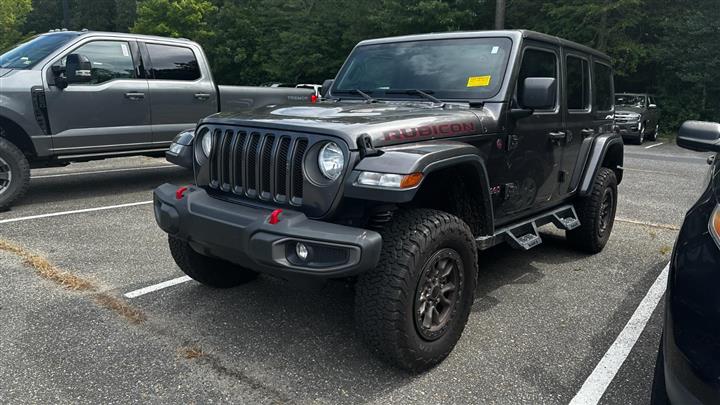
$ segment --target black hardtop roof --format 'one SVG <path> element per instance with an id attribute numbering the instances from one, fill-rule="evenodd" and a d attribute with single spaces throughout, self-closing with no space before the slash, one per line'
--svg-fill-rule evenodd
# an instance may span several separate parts
<path id="1" fill-rule="evenodd" d="M 538 32 L 527 30 L 490 30 L 486 31 L 461 31 L 442 33 L 432 33 L 380 38 L 361 41 L 357 46 L 388 43 L 426 40 L 441 39 L 466 38 L 501 37 L 507 37 L 516 40 L 528 39 L 560 45 L 569 48 L 610 61 L 610 57 L 604 53 L 584 45 L 554 36 Z"/>

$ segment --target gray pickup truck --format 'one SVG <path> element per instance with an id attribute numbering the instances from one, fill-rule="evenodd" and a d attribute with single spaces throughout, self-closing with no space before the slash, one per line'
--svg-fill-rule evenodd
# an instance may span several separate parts
<path id="1" fill-rule="evenodd" d="M 124 155 L 152 155 L 164 152 L 180 130 L 195 126 L 199 119 L 220 111 L 237 111 L 246 108 L 285 102 L 310 102 L 313 91 L 309 89 L 218 86 L 214 81 L 204 52 L 198 44 L 189 40 L 117 33 L 61 31 L 38 35 L 0 55 L 0 208 L 7 208 L 28 189 L 30 177 L 30 168 L 65 165 L 74 161 L 84 161 Z"/>

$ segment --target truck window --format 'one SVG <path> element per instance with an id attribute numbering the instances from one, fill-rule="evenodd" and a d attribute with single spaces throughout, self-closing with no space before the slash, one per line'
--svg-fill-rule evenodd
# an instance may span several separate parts
<path id="1" fill-rule="evenodd" d="M 567 76 L 566 80 L 567 86 L 567 106 L 568 110 L 587 110 L 590 106 L 590 100 L 589 65 L 587 60 L 573 56 L 568 56 L 566 61 L 567 69 Z"/>
<path id="2" fill-rule="evenodd" d="M 612 72 L 609 66 L 596 62 L 594 64 L 594 71 L 593 80 L 595 88 L 595 102 L 598 111 L 610 111 L 613 107 L 613 81 Z"/>
<path id="3" fill-rule="evenodd" d="M 151 78 L 161 80 L 174 80 L 191 81 L 199 79 L 201 75 L 198 63 L 194 53 L 191 49 L 185 47 L 153 44 L 147 44 L 147 48 L 152 65 L 151 74 Z"/>
<path id="4" fill-rule="evenodd" d="M 136 78 L 135 68 L 128 43 L 123 41 L 95 41 L 84 44 L 70 53 L 85 55 L 89 59 L 92 65 L 91 75 L 92 79 L 88 84 L 99 84 L 116 79 L 132 79 Z M 63 57 L 59 63 L 61 66 L 65 66 L 66 57 Z"/>
<path id="5" fill-rule="evenodd" d="M 526 78 L 533 77 L 551 77 L 556 79 L 556 91 L 558 82 L 557 56 L 552 52 L 532 48 L 526 49 L 523 58 L 516 91 L 516 94 L 521 94 L 524 88 L 524 82 Z"/>

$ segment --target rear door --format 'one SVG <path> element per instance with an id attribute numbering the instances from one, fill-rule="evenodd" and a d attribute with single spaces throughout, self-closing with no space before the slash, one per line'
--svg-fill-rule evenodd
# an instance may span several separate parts
<path id="1" fill-rule="evenodd" d="M 563 109 L 566 137 L 563 143 L 562 161 L 559 176 L 558 194 L 561 198 L 573 192 L 576 188 L 596 132 L 591 106 L 590 58 L 584 55 L 565 48 L 564 53 L 564 64 L 565 62 Z"/>
<path id="2" fill-rule="evenodd" d="M 150 112 L 148 97 L 148 82 L 137 69 L 139 56 L 136 42 L 114 38 L 101 39 L 93 38 L 78 45 L 65 53 L 48 67 L 57 66 L 64 67 L 67 55 L 72 53 L 85 55 L 90 61 L 92 80 L 88 83 L 74 83 L 62 90 L 54 86 L 45 88 L 48 112 L 53 133 L 52 139 L 54 152 L 90 152 L 100 150 L 116 150 L 147 146 L 151 141 Z"/>
<path id="3" fill-rule="evenodd" d="M 189 43 L 187 45 L 145 42 L 142 50 L 148 61 L 148 80 L 150 92 L 153 142 L 159 146 L 169 145 L 172 140 L 180 131 L 195 126 L 199 120 L 218 111 L 218 101 L 215 87 L 201 51 L 196 45 Z"/>

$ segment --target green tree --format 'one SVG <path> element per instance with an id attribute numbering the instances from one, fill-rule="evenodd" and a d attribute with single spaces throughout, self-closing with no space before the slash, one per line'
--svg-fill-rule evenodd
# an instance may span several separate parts
<path id="1" fill-rule="evenodd" d="M 0 49 L 4 49 L 20 40 L 23 36 L 22 29 L 24 22 L 32 7 L 30 0 L 0 0 L 0 32 Z"/>
<path id="2" fill-rule="evenodd" d="M 207 0 L 143 0 L 138 3 L 137 12 L 137 18 L 131 32 L 146 34 L 151 34 L 174 37 L 188 37 L 200 42 L 214 35 L 214 31 L 210 27 L 207 19 L 208 15 L 217 11 L 217 7 Z"/>

